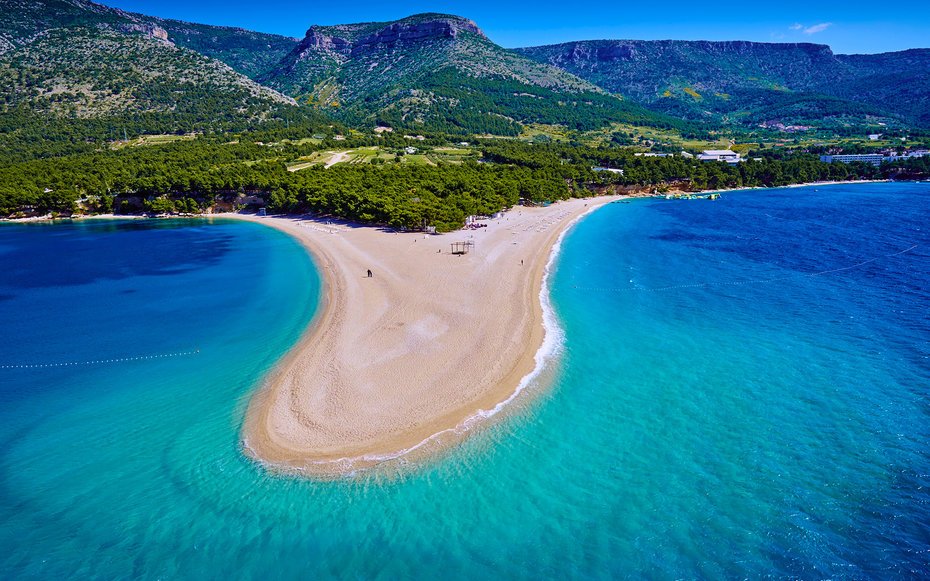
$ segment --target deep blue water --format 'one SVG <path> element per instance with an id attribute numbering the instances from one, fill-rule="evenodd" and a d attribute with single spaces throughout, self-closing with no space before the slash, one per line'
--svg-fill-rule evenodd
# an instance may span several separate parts
<path id="1" fill-rule="evenodd" d="M 312 482 L 270 475 L 241 456 L 237 438 L 244 405 L 261 376 L 298 336 L 315 307 L 319 281 L 302 248 L 277 232 L 251 224 L 186 222 L 91 223 L 0 227 L 0 364 L 51 364 L 167 354 L 178 356 L 113 363 L 0 371 L 0 578 L 198 578 L 599 577 L 670 578 L 926 578 L 930 565 L 930 184 L 864 184 L 730 193 L 717 202 L 651 200 L 609 205 L 584 219 L 566 238 L 550 288 L 567 340 L 552 383 L 508 419 L 476 434 L 451 454 L 412 470 L 334 482 Z"/>
<path id="2" fill-rule="evenodd" d="M 559 395 L 571 406 L 595 411 L 585 423 L 605 426 L 605 431 L 576 444 L 586 450 L 607 450 L 616 500 L 611 503 L 612 534 L 619 535 L 622 552 L 638 564 L 631 571 L 667 576 L 926 577 L 930 572 L 930 234 L 930 184 L 873 184 L 829 186 L 732 193 L 717 202 L 660 200 L 613 206 L 588 218 L 569 239 L 552 292 L 567 327 L 568 349 Z"/>

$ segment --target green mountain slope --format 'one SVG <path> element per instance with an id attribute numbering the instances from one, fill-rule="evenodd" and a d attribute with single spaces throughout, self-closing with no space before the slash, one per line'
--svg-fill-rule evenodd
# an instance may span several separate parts
<path id="1" fill-rule="evenodd" d="M 235 115 L 246 119 L 261 118 L 272 106 L 292 103 L 289 99 L 236 73 L 227 65 L 153 37 L 126 34 L 104 29 L 78 27 L 51 29 L 38 34 L 29 43 L 0 55 L 0 103 L 8 108 L 26 105 L 36 113 L 82 118 L 151 112 L 170 115 L 191 121 L 221 121 L 225 115 Z"/>
<path id="2" fill-rule="evenodd" d="M 83 0 L 0 0 L 0 146 L 13 134 L 33 134 L 45 124 L 69 121 L 70 141 L 85 141 L 120 129 L 135 132 L 239 130 L 270 120 L 312 119 L 319 126 L 329 116 L 360 127 L 381 124 L 412 130 L 517 135 L 527 123 L 558 124 L 580 130 L 596 129 L 617 122 L 677 129 L 693 133 L 724 125 L 749 126 L 767 122 L 835 127 L 883 124 L 930 126 L 930 50 L 922 49 L 877 55 L 836 55 L 824 45 L 686 41 L 586 41 L 508 51 L 495 44 L 470 20 L 444 14 L 419 14 L 396 21 L 311 27 L 303 40 L 233 28 L 188 23 L 135 14 Z"/>
<path id="3" fill-rule="evenodd" d="M 127 12 L 85 0 L 0 0 L 3 17 L 0 27 L 0 52 L 25 43 L 37 33 L 55 28 L 90 27 L 104 27 L 117 32 L 147 35 L 169 41 L 180 47 L 188 48 L 208 57 L 220 60 L 244 75 L 254 77 L 269 71 L 298 44 L 298 39 L 236 28 L 190 23 Z"/>
<path id="4" fill-rule="evenodd" d="M 829 80 L 818 87 L 824 93 L 881 107 L 890 112 L 900 114 L 914 120 L 923 127 L 930 127 L 930 49 L 914 49 L 905 51 L 872 55 L 837 55 L 838 60 L 855 72 L 841 79 Z"/>
<path id="5" fill-rule="evenodd" d="M 930 49 L 864 56 L 836 55 L 825 45 L 743 42 L 606 40 L 573 42 L 564 44 L 518 49 L 520 54 L 573 73 L 612 92 L 622 94 L 651 108 L 687 118 L 698 118 L 715 115 L 722 119 L 739 120 L 755 123 L 773 119 L 796 122 L 837 118 L 887 117 L 924 125 L 930 122 L 928 111 Z"/>
<path id="6" fill-rule="evenodd" d="M 188 132 L 240 131 L 285 118 L 322 126 L 325 121 L 308 108 L 298 108 L 292 99 L 254 81 L 220 61 L 170 41 L 171 34 L 186 35 L 206 51 L 224 55 L 243 70 L 257 70 L 274 60 L 286 45 L 273 45 L 268 38 L 241 31 L 169 22 L 131 14 L 82 0 L 0 0 L 0 139 L 5 154 L 28 151 L 35 155 L 38 147 L 46 147 L 40 154 L 64 153 L 127 135 Z M 254 43 L 268 51 L 241 49 Z"/>
<path id="7" fill-rule="evenodd" d="M 420 14 L 393 22 L 311 27 L 303 40 L 270 73 L 257 77 L 260 82 L 330 111 L 344 119 L 358 123 L 382 123 L 413 127 L 420 126 L 456 132 L 516 133 L 521 122 L 561 123 L 576 128 L 591 128 L 615 120 L 659 124 L 675 122 L 610 95 L 574 75 L 504 49 L 490 41 L 473 22 L 460 17 L 437 14 Z"/>
<path id="8" fill-rule="evenodd" d="M 224 62 L 235 70 L 253 79 L 273 69 L 298 43 L 298 39 L 278 35 L 249 31 L 244 29 L 196 24 L 173 20 L 150 19 L 167 32 L 167 39 L 179 46 L 193 50 L 208 57 Z"/>
<path id="9" fill-rule="evenodd" d="M 294 43 L 287 39 L 238 30 L 187 24 L 136 15 L 83 0 L 0 0 L 0 90 L 0 105 L 6 111 L 16 107 L 47 115 L 88 118 L 130 114 L 156 113 L 186 122 L 221 122 L 234 116 L 244 120 L 262 119 L 281 105 L 294 105 L 292 100 L 232 70 L 229 65 L 201 53 L 222 55 L 239 68 L 256 72 Z M 172 33 L 201 51 L 186 49 L 171 40 Z"/>

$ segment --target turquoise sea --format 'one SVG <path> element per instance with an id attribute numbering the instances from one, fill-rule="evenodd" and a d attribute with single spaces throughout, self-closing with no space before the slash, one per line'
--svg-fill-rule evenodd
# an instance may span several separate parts
<path id="1" fill-rule="evenodd" d="M 375 472 L 349 480 L 314 482 L 270 474 L 241 455 L 238 432 L 246 402 L 268 368 L 294 343 L 316 308 L 320 282 L 312 263 L 297 242 L 261 225 L 228 221 L 88 221 L 72 224 L 0 225 L 0 578 L 540 578 L 927 578 L 930 567 L 930 185 L 882 183 L 726 193 L 718 202 L 649 200 L 611 204 L 585 218 L 566 236 L 550 282 L 553 304 L 565 333 L 552 385 L 535 388 L 540 396 L 438 460 L 396 473 Z"/>

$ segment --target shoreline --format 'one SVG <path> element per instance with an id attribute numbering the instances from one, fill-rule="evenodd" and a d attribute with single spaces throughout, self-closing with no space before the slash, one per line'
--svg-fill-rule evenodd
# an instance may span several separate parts
<path id="1" fill-rule="evenodd" d="M 861 180 L 839 181 L 825 181 L 811 182 L 796 184 L 791 184 L 780 186 L 755 186 L 694 191 L 689 193 L 699 194 L 722 193 L 741 191 L 766 190 L 791 189 L 806 187 L 836 185 L 858 184 L 879 183 L 890 183 L 897 180 L 883 179 L 878 180 Z M 664 194 L 656 194 L 655 196 L 659 197 L 664 196 Z"/>
<path id="2" fill-rule="evenodd" d="M 518 342 L 497 332 L 497 340 L 520 344 L 521 349 L 484 350 L 485 361 L 491 360 L 497 371 L 490 377 L 479 377 L 466 399 L 457 401 L 455 406 L 434 405 L 421 414 L 411 405 L 396 416 L 398 426 L 389 426 L 379 434 L 358 436 L 363 429 L 346 430 L 345 417 L 333 428 L 307 410 L 320 403 L 331 406 L 333 402 L 313 398 L 313 387 L 301 383 L 308 375 L 319 375 L 339 357 L 311 359 L 315 350 L 332 338 L 333 329 L 347 323 L 338 313 L 349 309 L 344 291 L 351 276 L 343 253 L 330 247 L 329 241 L 353 237 L 360 232 L 372 239 L 363 244 L 365 253 L 398 250 L 397 240 L 421 242 L 420 247 L 433 247 L 487 232 L 462 230 L 437 236 L 390 231 L 383 228 L 323 219 L 224 213 L 175 217 L 233 219 L 260 223 L 288 234 L 306 248 L 323 281 L 319 306 L 300 337 L 244 401 L 246 412 L 241 428 L 241 448 L 246 455 L 271 470 L 321 478 L 343 477 L 384 464 L 399 464 L 432 457 L 451 448 L 477 426 L 486 426 L 503 411 L 518 409 L 514 404 L 528 401 L 522 395 L 542 377 L 561 349 L 562 331 L 553 312 L 548 289 L 549 278 L 567 232 L 585 216 L 610 202 L 642 197 L 663 197 L 665 193 L 646 196 L 603 196 L 559 202 L 546 208 L 514 208 L 492 222 L 496 228 L 525 213 L 533 219 L 552 221 L 553 230 L 531 241 L 540 251 L 528 261 L 530 274 L 498 304 L 495 295 L 488 295 L 483 302 L 518 310 L 527 322 L 518 329 Z M 350 436 L 337 446 L 331 437 L 323 446 L 308 444 L 298 432 L 317 429 Z M 784 188 L 887 182 L 891 180 L 859 180 L 778 186 Z M 467 349 L 483 338 L 477 331 L 470 339 L 459 334 L 452 350 Z M 404 365 L 423 364 L 426 359 L 443 359 L 443 353 L 409 358 Z M 145 218 L 140 216 L 81 216 L 77 220 Z M 778 188 L 742 188 L 702 191 L 706 193 Z M 495 252 L 507 256 L 507 242 L 499 240 Z M 422 289 L 409 283 L 403 290 L 413 296 Z M 390 341 L 374 345 L 381 351 L 394 349 Z M 477 273 L 466 269 L 458 273 L 468 280 Z M 395 384 L 390 397 L 404 397 Z M 377 414 L 377 410 L 356 406 L 356 410 Z M 384 375 L 396 384 L 396 371 Z M 406 258 L 387 266 L 401 268 Z M 360 364 L 358 360 L 344 361 L 346 367 Z M 458 319 L 458 325 L 468 325 L 469 317 Z M 361 339 L 356 319 L 354 340 Z M 447 386 L 444 394 L 453 396 L 458 394 Z M 422 389 L 413 396 L 430 396 Z M 496 312 L 485 310 L 483 315 L 493 317 Z M 342 347 L 355 345 L 343 338 Z M 370 389 L 366 396 L 378 398 Z M 531 223 L 524 232 L 535 228 Z"/>
<path id="3" fill-rule="evenodd" d="M 595 199 L 608 196 L 623 199 L 661 198 L 668 194 L 700 194 L 723 193 L 738 191 L 771 190 L 818 186 L 881 183 L 927 183 L 929 180 L 906 180 L 879 179 L 871 180 L 826 181 L 798 183 L 779 186 L 747 186 L 731 188 L 696 190 L 671 190 L 661 193 L 607 194 L 599 194 L 584 199 Z M 70 216 L 53 218 L 50 214 L 20 218 L 0 217 L 0 223 L 19 223 L 50 222 L 58 220 L 74 220 L 113 219 L 117 220 L 154 219 L 182 219 L 193 218 L 198 219 L 216 217 L 237 217 L 253 215 L 234 212 L 206 213 L 195 214 L 150 215 L 144 214 L 77 214 Z M 382 226 L 372 224 L 364 226 L 378 228 Z M 340 219 L 333 218 L 334 222 L 345 223 Z"/>
<path id="4" fill-rule="evenodd" d="M 475 292 L 500 287 L 500 293 L 480 296 L 464 312 L 453 302 L 452 318 L 466 324 L 476 316 L 490 319 L 470 332 L 452 328 L 431 336 L 429 341 L 454 346 L 455 354 L 429 349 L 392 353 L 404 369 L 419 365 L 440 371 L 421 375 L 427 386 L 414 384 L 390 374 L 398 369 L 392 363 L 372 362 L 380 385 L 363 388 L 364 396 L 379 398 L 393 415 L 385 422 L 385 412 L 358 401 L 358 385 L 321 382 L 318 376 L 337 377 L 333 369 L 359 362 L 338 348 L 345 347 L 345 334 L 367 343 L 387 352 L 397 351 L 396 344 L 378 339 L 360 338 L 347 329 L 359 322 L 344 312 L 359 286 L 350 280 L 346 243 L 326 242 L 355 236 L 355 243 L 371 251 L 371 243 L 390 254 L 392 241 L 416 242 L 433 257 L 433 248 L 469 234 L 465 231 L 423 238 L 423 233 L 394 233 L 367 227 L 330 226 L 318 221 L 279 217 L 233 216 L 240 219 L 264 224 L 294 236 L 310 253 L 324 280 L 320 307 L 300 340 L 269 373 L 248 404 L 242 428 L 242 448 L 248 456 L 274 470 L 323 478 L 346 476 L 379 465 L 429 457 L 457 443 L 476 426 L 482 426 L 513 404 L 544 372 L 561 346 L 561 334 L 548 295 L 548 278 L 568 230 L 590 212 L 620 198 L 614 196 L 564 201 L 545 208 L 523 208 L 508 212 L 487 229 L 490 236 L 478 238 L 475 252 L 460 258 L 436 251 L 435 256 L 447 261 Z M 409 318 L 423 321 L 448 315 L 447 306 L 428 302 L 408 308 Z M 366 411 L 369 417 L 320 412 L 307 403 L 327 407 L 327 396 L 334 395 L 355 412 Z M 484 279 L 488 266 L 501 269 L 503 260 L 510 261 L 515 280 Z M 543 242 L 524 268 L 517 263 L 524 236 L 528 243 Z M 416 281 L 400 286 L 405 292 L 428 294 Z M 363 373 L 342 369 L 343 374 L 354 379 L 372 379 Z M 458 371 L 442 373 L 450 360 Z M 370 420 L 380 427 L 375 431 L 363 425 Z M 517 322 L 517 333 L 511 336 L 509 323 Z M 376 324 L 370 335 L 386 334 Z M 483 357 L 463 357 L 471 349 Z M 495 321 L 496 313 L 511 313 Z M 491 337 L 503 344 L 486 344 Z M 412 395 L 418 404 L 405 401 Z M 318 357 L 322 349 L 328 357 Z"/>
<path id="5" fill-rule="evenodd" d="M 302 337 L 269 374 L 249 401 L 242 429 L 241 445 L 246 455 L 272 470 L 319 478 L 330 478 L 348 476 L 382 465 L 402 464 L 428 458 L 447 450 L 460 441 L 475 427 L 488 425 L 495 416 L 512 408 L 530 386 L 540 378 L 561 350 L 563 336 L 551 304 L 548 288 L 549 277 L 561 250 L 562 241 L 569 230 L 588 214 L 608 203 L 642 196 L 621 196 L 586 197 L 587 208 L 562 224 L 549 242 L 545 260 L 534 263 L 533 285 L 535 300 L 531 300 L 534 324 L 542 329 L 526 337 L 531 342 L 516 359 L 514 368 L 523 370 L 518 374 L 512 372 L 496 384 L 488 385 L 482 397 L 469 406 L 426 422 L 430 430 L 416 429 L 406 433 L 394 434 L 373 445 L 353 448 L 347 446 L 344 452 L 300 450 L 283 443 L 269 432 L 270 413 L 269 407 L 275 391 L 288 382 L 284 378 L 300 356 L 317 342 L 327 326 L 333 325 L 332 309 L 345 307 L 334 303 L 334 268 L 338 259 L 328 254 L 319 240 L 311 240 L 281 222 L 300 223 L 292 217 L 237 215 L 216 215 L 259 222 L 284 231 L 298 239 L 310 253 L 320 270 L 324 287 L 319 309 Z M 779 187 L 798 187 L 839 184 L 884 182 L 889 180 L 859 180 L 852 182 L 818 182 Z M 733 188 L 721 190 L 707 190 L 703 193 L 777 188 Z M 451 238 L 468 232 L 464 230 L 430 238 Z M 552 205 L 549 209 L 580 201 L 576 199 Z M 373 229 L 378 227 L 352 225 L 352 228 Z M 402 236 L 419 236 L 423 233 L 406 233 Z M 299 416 L 299 410 L 292 407 L 290 411 Z M 320 221 L 308 220 L 319 227 Z"/>

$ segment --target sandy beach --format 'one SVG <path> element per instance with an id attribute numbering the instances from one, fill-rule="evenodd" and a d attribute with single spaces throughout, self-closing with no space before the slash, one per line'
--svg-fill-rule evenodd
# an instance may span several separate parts
<path id="1" fill-rule="evenodd" d="M 322 275 L 324 289 L 320 309 L 304 336 L 279 364 L 249 403 L 242 434 L 243 447 L 251 457 L 275 468 L 323 476 L 344 474 L 416 453 L 427 454 L 459 441 L 471 424 L 513 397 L 523 379 L 533 372 L 545 334 L 540 292 L 551 251 L 565 229 L 586 213 L 616 197 L 564 201 L 544 208 L 515 208 L 482 228 L 439 235 L 393 232 L 384 229 L 285 217 L 241 217 L 283 230 L 301 241 L 311 252 Z M 453 256 L 450 251 L 453 242 L 473 242 L 468 254 Z"/>

